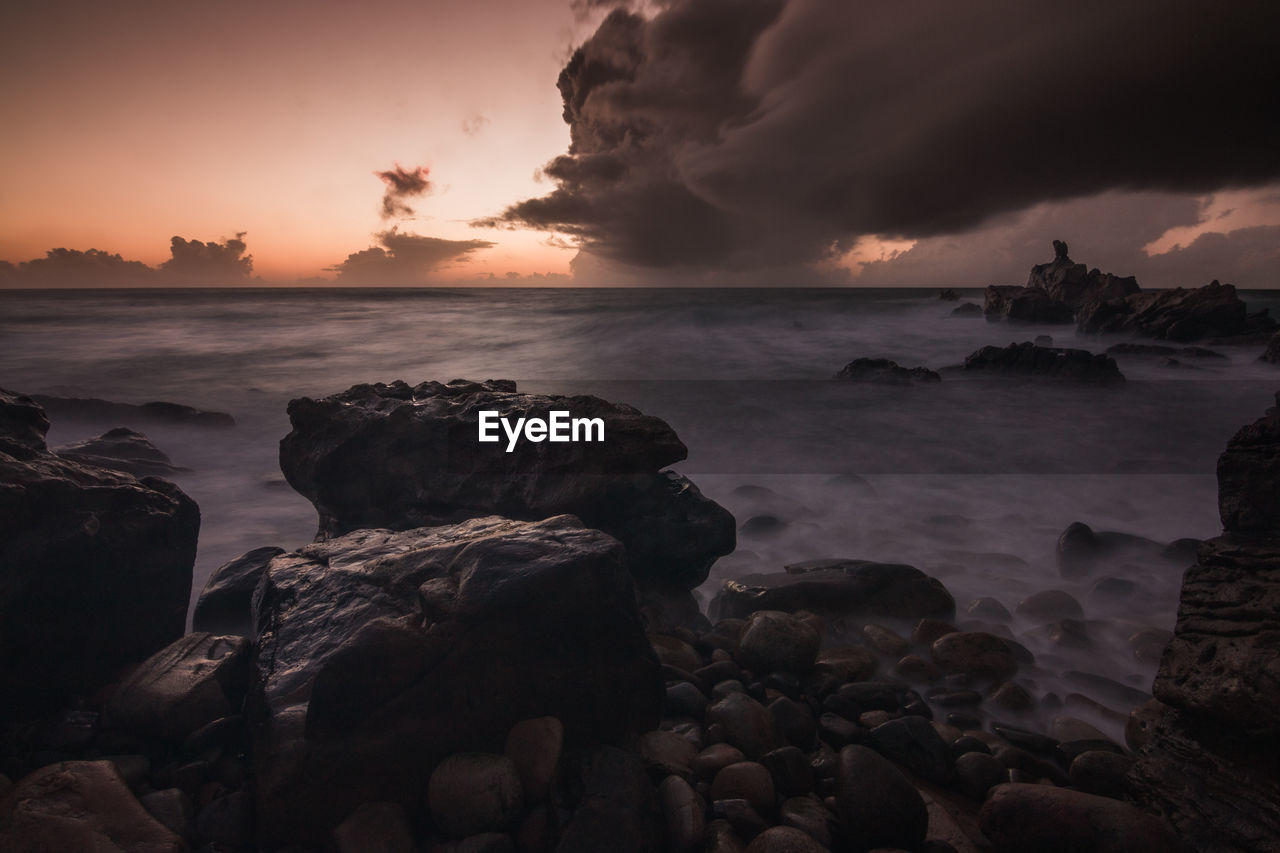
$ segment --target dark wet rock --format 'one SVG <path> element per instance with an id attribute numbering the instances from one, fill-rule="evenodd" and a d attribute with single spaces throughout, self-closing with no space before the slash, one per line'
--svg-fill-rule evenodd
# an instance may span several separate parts
<path id="1" fill-rule="evenodd" d="M 750 759 L 757 759 L 765 753 L 785 745 L 777 730 L 772 716 L 766 708 L 745 693 L 730 693 L 708 708 L 707 722 L 719 724 L 724 731 L 726 741 L 739 749 Z"/>
<path id="2" fill-rule="evenodd" d="M 821 650 L 810 673 L 810 681 L 817 687 L 834 689 L 845 682 L 865 680 L 873 676 L 878 666 L 878 662 L 872 650 L 862 647 L 848 646 L 838 646 Z"/>
<path id="3" fill-rule="evenodd" d="M 224 428 L 235 426 L 235 419 L 227 413 L 200 410 L 186 405 L 169 402 L 157 401 L 140 404 L 123 403 L 92 398 L 73 398 L 45 395 L 32 395 L 33 399 L 42 406 L 49 415 L 57 419 L 112 421 L 129 425 L 158 424 Z"/>
<path id="4" fill-rule="evenodd" d="M 676 775 L 686 779 L 691 776 L 693 763 L 698 755 L 698 748 L 687 739 L 673 732 L 665 731 L 652 731 L 644 734 L 639 739 L 637 752 L 652 779 L 660 780 L 670 775 Z"/>
<path id="5" fill-rule="evenodd" d="M 972 302 L 965 302 L 952 310 L 949 315 L 950 317 L 963 318 L 979 318 L 984 316 L 984 310 L 982 306 Z"/>
<path id="6" fill-rule="evenodd" d="M 802 830 L 786 826 L 775 826 L 760 833 L 747 847 L 747 853 L 825 853 L 828 849 Z"/>
<path id="7" fill-rule="evenodd" d="M 1084 850 L 1099 853 L 1127 853 L 1138 850 L 1182 851 L 1185 847 L 1167 825 L 1131 805 L 1112 799 L 1045 785 L 1012 784 L 995 788 L 979 814 L 980 828 L 997 850 L 1034 850 L 1046 853 L 1079 853 Z"/>
<path id="8" fill-rule="evenodd" d="M 959 673 L 996 678 L 1005 678 L 1017 671 L 1018 663 L 1010 644 L 1002 638 L 985 632 L 954 632 L 941 637 L 932 644 L 931 651 L 934 661 L 944 672 Z"/>
<path id="9" fill-rule="evenodd" d="M 1044 755 L 1051 754 L 1058 745 L 1058 740 L 1042 733 L 1013 726 L 1006 724 L 996 723 L 991 726 L 993 732 L 1005 739 L 1009 744 L 1036 754 Z"/>
<path id="10" fill-rule="evenodd" d="M 334 831 L 333 838 L 339 853 L 415 853 L 416 849 L 410 823 L 404 807 L 398 803 L 379 802 L 363 804 L 343 820 Z"/>
<path id="11" fill-rule="evenodd" d="M 792 745 L 765 753 L 760 759 L 760 763 L 768 769 L 773 781 L 775 790 L 780 797 L 786 798 L 806 794 L 813 790 L 813 771 L 807 755 L 799 748 Z"/>
<path id="12" fill-rule="evenodd" d="M 527 804 L 532 805 L 545 801 L 550 795 L 558 769 L 564 742 L 564 726 L 556 717 L 549 716 L 521 721 L 512 727 L 506 738 L 504 753 L 514 764 Z"/>
<path id="13" fill-rule="evenodd" d="M 663 817 L 653 785 L 636 757 L 618 748 L 605 746 L 591 755 L 583 771 L 583 797 L 563 833 L 556 853 L 595 853 L 605 849 L 622 853 L 648 853 L 662 848 Z"/>
<path id="14" fill-rule="evenodd" d="M 848 719 L 856 719 L 861 715 L 870 711 L 882 711 L 897 712 L 901 709 L 908 691 L 906 685 L 890 682 L 860 682 L 845 684 L 824 700 L 824 708 L 839 713 Z"/>
<path id="15" fill-rule="evenodd" d="M 954 600 L 941 583 L 911 566 L 856 560 L 830 559 L 788 565 L 784 573 L 756 574 L 725 582 L 712 604 L 712 616 L 743 618 L 756 610 L 807 611 L 830 616 L 864 615 L 910 619 L 929 615 L 948 619 L 954 612 Z"/>
<path id="16" fill-rule="evenodd" d="M 1038 287 L 1026 287 L 993 285 L 986 288 L 983 312 L 988 321 L 1004 320 L 1014 322 L 1053 324 L 1068 324 L 1075 321 L 1075 309 Z"/>
<path id="17" fill-rule="evenodd" d="M 1115 600 L 1131 598 L 1141 589 L 1140 585 L 1136 581 L 1117 577 L 1103 577 L 1094 582 L 1090 588 L 1089 594 L 1090 598 L 1109 600 Z"/>
<path id="18" fill-rule="evenodd" d="M 687 642 L 677 637 L 660 634 L 650 634 L 648 639 L 658 658 L 664 664 L 685 672 L 690 672 L 702 667 L 702 658 L 694 648 Z"/>
<path id="19" fill-rule="evenodd" d="M 1217 469 L 1219 488 L 1219 512 L 1225 530 L 1234 533 L 1280 534 L 1280 393 L 1277 393 L 1277 407 L 1269 408 L 1263 417 L 1237 431 L 1218 460 Z"/>
<path id="20" fill-rule="evenodd" d="M 194 608 L 192 619 L 193 630 L 253 637 L 252 606 L 253 594 L 271 559 L 284 553 L 284 549 L 276 547 L 262 547 L 250 551 L 216 569 L 210 576 Z"/>
<path id="21" fill-rule="evenodd" d="M 760 814 L 771 812 L 774 806 L 775 790 L 772 776 L 769 771 L 763 764 L 752 761 L 745 761 L 729 765 L 721 769 L 715 776 L 710 789 L 710 796 L 713 801 L 739 799 L 745 800 Z"/>
<path id="22" fill-rule="evenodd" d="M 113 764 L 108 761 L 70 761 L 45 766 L 18 781 L 0 802 L 0 849 L 8 851 L 109 851 L 123 853 L 187 853 L 187 845 L 177 834 L 153 818 L 136 799 Z"/>
<path id="23" fill-rule="evenodd" d="M 762 514 L 750 517 L 742 524 L 739 530 L 743 535 L 751 537 L 763 537 L 772 536 L 782 532 L 789 526 L 785 521 L 772 514 Z"/>
<path id="24" fill-rule="evenodd" d="M 917 682 L 931 682 L 941 676 L 941 671 L 935 663 L 919 655 L 912 654 L 905 656 L 896 663 L 893 669 L 893 674 L 907 680 Z"/>
<path id="25" fill-rule="evenodd" d="M 1073 596 L 1062 590 L 1052 589 L 1034 593 L 1021 601 L 1015 609 L 1015 613 L 1021 617 L 1039 624 L 1062 619 L 1082 619 L 1084 615 L 1083 608 Z"/>
<path id="26" fill-rule="evenodd" d="M 809 796 L 787 798 L 780 806 L 778 816 L 779 824 L 801 830 L 825 848 L 831 848 L 837 818 L 817 798 Z"/>
<path id="27" fill-rule="evenodd" d="M 866 382 L 878 384 L 905 385 L 920 383 L 935 383 L 941 381 L 941 376 L 936 372 L 923 367 L 905 368 L 888 359 L 878 358 L 858 358 L 844 366 L 836 375 L 835 379 L 859 382 Z"/>
<path id="28" fill-rule="evenodd" d="M 125 427 L 117 427 L 98 437 L 54 448 L 52 452 L 61 457 L 79 463 L 118 471 L 140 477 L 149 475 L 166 476 L 184 470 L 175 466 L 167 455 L 157 447 L 144 435 Z"/>
<path id="29" fill-rule="evenodd" d="M 948 767 L 948 747 L 932 724 L 921 717 L 907 716 L 881 724 L 868 734 L 868 744 L 881 754 L 914 773 L 930 781 L 941 782 L 945 779 Z"/>
<path id="30" fill-rule="evenodd" d="M 1160 663 L 1165 648 L 1173 636 L 1172 632 L 1162 629 L 1151 627 L 1146 627 L 1129 636 L 1126 641 L 1135 659 L 1145 663 L 1156 664 Z"/>
<path id="31" fill-rule="evenodd" d="M 1263 353 L 1259 356 L 1258 361 L 1273 364 L 1280 364 L 1280 332 L 1276 332 L 1268 341 Z"/>
<path id="32" fill-rule="evenodd" d="M 785 696 L 781 696 L 770 703 L 767 709 L 774 720 L 777 731 L 791 744 L 802 749 L 807 749 L 812 745 L 816 732 L 816 721 L 813 713 L 808 705 Z"/>
<path id="33" fill-rule="evenodd" d="M 1097 532 L 1083 522 L 1074 522 L 1068 526 L 1060 536 L 1057 545 L 1058 560 L 1060 573 L 1065 577 L 1075 577 L 1088 573 L 1104 562 L 1125 559 L 1149 560 L 1159 558 L 1175 564 L 1183 553 L 1148 539 L 1127 533 L 1107 531 Z"/>
<path id="34" fill-rule="evenodd" d="M 248 792 L 238 791 L 214 800 L 199 810 L 196 819 L 196 834 L 198 838 L 216 845 L 239 848 L 251 842 L 254 828 L 254 815 L 252 798 Z"/>
<path id="35" fill-rule="evenodd" d="M 155 820 L 175 834 L 183 838 L 190 838 L 194 828 L 194 809 L 191 799 L 178 788 L 168 788 L 144 794 L 139 797 L 139 802 Z"/>
<path id="36" fill-rule="evenodd" d="M 1093 645 L 1093 640 L 1084 621 L 1073 619 L 1062 619 L 1032 629 L 1025 634 L 1024 638 L 1033 639 L 1045 645 L 1053 647 L 1082 648 L 1087 648 Z"/>
<path id="37" fill-rule="evenodd" d="M 1109 356 L 1076 349 L 1041 347 L 1029 342 L 1011 344 L 1005 347 L 989 346 L 980 349 L 966 357 L 963 367 L 964 374 L 1097 382 L 1123 382 L 1124 378 L 1114 360 Z"/>
<path id="38" fill-rule="evenodd" d="M 918 645 L 931 646 L 934 641 L 947 634 L 955 632 L 959 629 L 951 622 L 925 618 L 918 621 L 913 628 L 911 638 L 913 643 Z"/>
<path id="39" fill-rule="evenodd" d="M 959 301 L 961 297 L 957 291 L 951 288 L 943 288 L 939 294 L 939 300 L 944 301 Z"/>
<path id="40" fill-rule="evenodd" d="M 740 750 L 726 743 L 718 743 L 710 746 L 698 753 L 691 763 L 692 772 L 696 779 L 705 780 L 712 779 L 719 770 L 728 765 L 746 760 L 745 754 Z"/>
<path id="41" fill-rule="evenodd" d="M 973 706 L 980 705 L 985 697 L 977 690 L 965 688 L 950 688 L 944 687 L 929 690 L 926 694 L 926 698 L 933 704 L 946 708 Z"/>
<path id="42" fill-rule="evenodd" d="M 836 713 L 828 712 L 820 715 L 818 722 L 818 736 L 826 744 L 835 749 L 839 749 L 851 743 L 860 743 L 865 740 L 865 730 L 856 723 L 845 718 Z"/>
<path id="43" fill-rule="evenodd" d="M 7 697 L 0 715 L 20 716 L 58 703 L 69 693 L 87 693 L 110 681 L 124 665 L 139 662 L 183 635 L 199 526 L 199 511 L 195 503 L 171 483 L 152 477 L 142 479 L 61 458 L 46 451 L 43 434 L 48 422 L 29 398 L 0 390 L 0 426 L 10 431 L 0 434 L 0 575 L 6 580 L 0 592 L 0 695 Z"/>
<path id="44" fill-rule="evenodd" d="M 1150 694 L 1142 690 L 1111 678 L 1094 673 L 1073 670 L 1069 670 L 1063 673 L 1063 677 L 1068 683 L 1078 686 L 1093 696 L 1103 700 L 1126 706 L 1134 706 L 1142 704 L 1151 698 Z"/>
<path id="45" fill-rule="evenodd" d="M 966 612 L 971 618 L 994 622 L 1006 622 L 1011 619 L 1011 615 L 1007 608 L 997 599 L 990 597 L 981 597 L 972 601 L 967 608 Z"/>
<path id="46" fill-rule="evenodd" d="M 810 624 L 786 612 L 767 610 L 758 610 L 751 614 L 739 641 L 740 664 L 756 672 L 771 672 L 777 670 L 799 674 L 807 673 L 816 658 L 820 644 L 819 634 Z"/>
<path id="47" fill-rule="evenodd" d="M 1026 688 L 1012 681 L 1006 681 L 999 685 L 991 694 L 990 701 L 994 705 L 1005 710 L 1016 712 L 1028 712 L 1034 710 L 1037 706 L 1036 700 Z"/>
<path id="48" fill-rule="evenodd" d="M 980 802 L 984 800 L 991 788 L 1006 781 L 1007 773 L 1006 767 L 990 754 L 976 751 L 971 751 L 960 755 L 955 759 L 954 768 L 957 789 L 967 796 Z"/>
<path id="49" fill-rule="evenodd" d="M 642 631 L 632 585 L 618 541 L 565 515 L 535 523 L 491 517 L 450 526 L 403 531 L 358 531 L 273 559 L 254 599 L 258 642 L 251 699 L 257 793 L 265 842 L 302 843 L 328 834 L 332 824 L 363 802 L 420 802 L 429 770 L 456 750 L 498 753 L 516 722 L 551 715 L 563 722 L 566 748 L 589 747 L 657 726 L 663 694 L 659 664 Z"/>
<path id="50" fill-rule="evenodd" d="M 694 853 L 701 848 L 705 831 L 704 805 L 701 799 L 685 780 L 677 776 L 668 776 L 659 786 L 657 792 L 659 804 L 663 815 L 664 834 L 667 844 L 666 849 L 675 853 Z"/>
<path id="51" fill-rule="evenodd" d="M 898 657 L 908 652 L 912 646 L 908 640 L 887 627 L 871 623 L 863 626 L 863 633 L 869 643 L 878 651 L 883 654 Z"/>
<path id="52" fill-rule="evenodd" d="M 1134 761 L 1133 757 L 1106 750 L 1090 750 L 1079 753 L 1070 764 L 1069 776 L 1073 786 L 1084 792 L 1123 800 L 1128 790 L 1128 773 Z"/>
<path id="53" fill-rule="evenodd" d="M 670 717 L 684 716 L 698 719 L 702 718 L 708 705 L 707 698 L 699 688 L 687 681 L 667 686 L 664 704 L 664 713 Z"/>
<path id="54" fill-rule="evenodd" d="M 744 853 L 746 845 L 728 820 L 721 818 L 716 818 L 707 824 L 704 840 L 703 849 L 708 853 Z M 714 803 L 711 810 L 715 811 Z M 759 829 L 753 831 L 758 833 Z"/>
<path id="55" fill-rule="evenodd" d="M 735 548 L 734 518 L 683 477 L 660 469 L 685 458 L 687 450 L 667 424 L 630 407 L 587 396 L 568 397 L 518 394 L 512 381 L 460 382 L 360 385 L 324 399 L 299 398 L 288 404 L 292 430 L 281 442 L 281 468 L 292 486 L 317 506 L 322 537 L 375 526 L 404 529 L 496 513 L 516 519 L 533 520 L 569 513 L 623 541 L 632 573 L 692 589 L 705 580 L 713 560 Z M 505 418 L 548 418 L 551 411 L 569 411 L 574 418 L 599 418 L 604 422 L 605 442 L 518 442 L 510 453 L 502 443 L 482 444 L 477 441 L 480 411 L 500 410 Z"/>
<path id="56" fill-rule="evenodd" d="M 1053 338 L 1049 335 L 1037 335 L 1033 342 L 1038 346 L 1049 347 L 1053 347 Z"/>
<path id="57" fill-rule="evenodd" d="M 197 632 L 183 637 L 153 655 L 132 671 L 113 693 L 105 711 L 107 724 L 143 735 L 151 735 L 178 742 L 209 723 L 239 712 L 248 687 L 250 647 L 245 638 Z"/>
<path id="58" fill-rule="evenodd" d="M 927 807 L 913 784 L 888 760 L 869 748 L 851 744 L 840 751 L 837 777 L 836 803 L 839 816 L 846 831 L 864 847 L 894 847 L 913 849 L 924 840 L 929 822 Z"/>
<path id="59" fill-rule="evenodd" d="M 478 753 L 460 753 L 445 759 L 432 772 L 428 788 L 428 803 L 434 824 L 449 837 L 461 838 L 484 832 L 505 830 L 514 820 L 524 805 L 524 796 L 515 764 L 507 756 Z"/>
<path id="60" fill-rule="evenodd" d="M 1109 333 L 1126 332 L 1146 337 L 1184 342 L 1208 338 L 1221 338 L 1274 333 L 1277 324 L 1263 312 L 1248 314 L 1246 306 L 1231 284 L 1224 285 L 1215 280 L 1206 286 L 1191 290 L 1182 288 L 1133 294 L 1122 299 L 1103 299 L 1091 301 L 1083 306 L 1078 317 L 1078 331 L 1090 333 Z"/>
<path id="61" fill-rule="evenodd" d="M 1153 698 L 1132 709 L 1126 721 L 1125 730 L 1125 743 L 1131 750 L 1138 751 L 1150 741 L 1156 726 L 1163 718 L 1169 709 L 1159 700 Z"/>
<path id="62" fill-rule="evenodd" d="M 1140 291 L 1136 278 L 1132 276 L 1119 276 L 1088 268 L 1085 264 L 1073 262 L 1068 255 L 1068 247 L 1064 241 L 1053 240 L 1055 256 L 1052 262 L 1033 266 L 1028 278 L 1027 288 L 1041 288 L 1052 298 L 1060 301 L 1073 309 L 1078 309 L 1088 301 L 1122 298 Z"/>

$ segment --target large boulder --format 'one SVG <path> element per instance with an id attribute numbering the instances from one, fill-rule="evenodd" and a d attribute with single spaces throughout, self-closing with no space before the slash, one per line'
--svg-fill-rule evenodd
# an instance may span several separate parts
<path id="1" fill-rule="evenodd" d="M 30 398 L 0 390 L 0 625 L 0 695 L 7 697 L 1 714 L 21 715 L 61 701 L 67 693 L 86 693 L 112 680 L 123 666 L 141 661 L 183 635 L 199 526 L 198 506 L 171 482 L 149 477 L 143 479 L 61 458 L 49 452 L 43 440 L 48 421 Z"/>
<path id="2" fill-rule="evenodd" d="M 969 355 L 962 366 L 965 375 L 990 375 L 1099 382 L 1123 382 L 1124 378 L 1115 360 L 1104 354 L 1093 354 L 1083 350 L 1040 346 L 1030 342 L 1012 343 L 1006 347 L 986 346 Z"/>
<path id="3" fill-rule="evenodd" d="M 183 637 L 153 655 L 131 673 L 113 693 L 106 708 L 106 716 L 110 725 L 145 735 L 161 737 L 176 742 L 217 719 L 240 713 L 247 687 L 249 664 L 249 642 L 239 636 L 219 636 L 198 632 Z"/>
<path id="4" fill-rule="evenodd" d="M 1029 784 L 1010 784 L 996 787 L 981 809 L 979 816 L 980 829 L 998 851 L 1036 850 L 1045 853 L 1128 853 L 1141 850 L 1176 852 L 1188 849 L 1165 823 L 1122 801 L 1049 785 Z"/>
<path id="5" fill-rule="evenodd" d="M 1278 326 L 1264 311 L 1251 315 L 1231 284 L 1221 284 L 1216 280 L 1203 287 L 1190 290 L 1182 288 L 1138 293 L 1119 299 L 1097 299 L 1084 304 L 1078 316 L 1078 331 L 1093 333 L 1125 333 L 1175 341 L 1189 341 L 1205 338 L 1234 338 L 1271 334 Z"/>
<path id="6" fill-rule="evenodd" d="M 1068 254 L 1068 245 L 1063 241 L 1053 240 L 1055 255 L 1054 261 L 1033 266 L 1028 278 L 1027 288 L 1041 289 L 1050 297 L 1074 310 L 1081 308 L 1085 303 L 1094 300 L 1121 299 L 1140 290 L 1136 279 L 1132 276 L 1123 277 L 1101 272 L 1095 268 L 1091 270 L 1084 264 L 1072 261 Z"/>
<path id="7" fill-rule="evenodd" d="M 158 448 L 144 435 L 126 427 L 118 427 L 94 438 L 55 448 L 52 452 L 65 459 L 131 474 L 136 476 L 157 475 L 168 475 L 180 471 L 165 453 Z"/>
<path id="8" fill-rule="evenodd" d="M 338 820 L 363 802 L 400 802 L 409 810 L 420 808 L 431 771 L 445 756 L 461 751 L 500 753 L 514 723 L 549 715 L 563 722 L 566 749 L 590 748 L 657 725 L 664 692 L 659 663 L 643 632 L 621 544 L 567 515 L 535 522 L 486 517 L 453 525 L 404 531 L 368 530 L 339 536 L 272 559 L 254 600 L 258 641 L 249 706 L 255 732 L 254 754 L 260 822 L 266 844 L 318 843 Z"/>
<path id="9" fill-rule="evenodd" d="M 112 761 L 73 761 L 48 765 L 23 778 L 0 801 L 0 848 L 8 853 L 45 853 L 49 851 L 100 851 L 107 853 L 185 853 L 189 849 L 182 839 L 151 816 L 132 794 Z"/>
<path id="10" fill-rule="evenodd" d="M 986 287 L 983 312 L 989 322 L 1003 320 L 1018 322 L 1049 324 L 1067 324 L 1075 321 L 1075 312 L 1073 308 L 1053 297 L 1040 287 L 993 286 Z"/>
<path id="11" fill-rule="evenodd" d="M 355 386 L 330 398 L 292 400 L 288 410 L 293 429 L 280 443 L 281 467 L 289 483 L 317 506 L 321 538 L 373 527 L 403 529 L 494 514 L 528 521 L 569 513 L 623 541 L 633 574 L 693 588 L 705 580 L 714 560 L 735 548 L 735 523 L 729 512 L 703 496 L 689 480 L 661 469 L 686 457 L 687 450 L 665 421 L 592 396 L 551 396 L 520 394 L 512 381 L 459 382 Z M 505 435 L 497 444 L 478 441 L 480 412 L 497 411 L 511 423 L 518 418 L 547 418 L 552 411 L 568 411 L 573 418 L 600 418 L 604 425 L 604 441 L 561 442 L 520 440 L 509 450 Z"/>
<path id="12" fill-rule="evenodd" d="M 1135 800 L 1167 816 L 1183 837 L 1202 850 L 1280 850 L 1280 767 L 1273 758 L 1280 749 L 1280 512 L 1278 411 L 1272 408 L 1263 419 L 1239 431 L 1218 460 L 1220 510 L 1226 533 L 1201 545 L 1196 562 L 1184 575 L 1177 621 L 1154 681 L 1153 694 L 1166 706 L 1147 723 L 1145 741 L 1129 778 Z"/>
<path id="13" fill-rule="evenodd" d="M 908 619 L 931 618 L 949 619 L 955 615 L 955 601 L 942 583 L 911 566 L 850 559 L 824 559 L 789 565 L 780 573 L 756 574 L 725 582 L 710 606 L 713 618 L 745 618 L 759 610 L 797 611 L 805 610 L 831 617 L 854 615 Z"/>
<path id="14" fill-rule="evenodd" d="M 252 600 L 254 592 L 272 558 L 284 553 L 284 549 L 272 545 L 252 550 L 221 566 L 210 575 L 193 610 L 192 619 L 193 630 L 237 635 L 253 637 Z"/>

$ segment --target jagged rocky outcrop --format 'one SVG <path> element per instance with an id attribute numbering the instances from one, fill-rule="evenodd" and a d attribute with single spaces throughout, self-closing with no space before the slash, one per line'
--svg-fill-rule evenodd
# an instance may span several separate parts
<path id="1" fill-rule="evenodd" d="M 1073 262 L 1068 254 L 1068 246 L 1064 241 L 1053 240 L 1055 256 L 1052 262 L 1033 266 L 1027 281 L 1027 288 L 1041 290 L 1050 298 L 1076 311 L 1089 301 L 1123 298 L 1140 290 L 1135 277 L 1129 276 L 1123 277 L 1101 272 L 1097 268 L 1089 269 L 1085 264 Z"/>
<path id="2" fill-rule="evenodd" d="M 321 541 L 271 560 L 254 600 L 258 640 L 249 705 L 253 725 L 259 822 L 265 844 L 316 843 L 357 806 L 367 802 L 398 802 L 413 810 L 424 800 L 430 770 L 447 755 L 461 751 L 500 752 L 511 725 L 529 718 L 554 715 L 563 723 L 566 746 L 588 747 L 654 728 L 660 716 L 663 693 L 658 661 L 644 635 L 623 549 L 617 540 L 566 515 L 530 523 L 489 516 L 453 525 L 403 531 L 363 530 Z"/>
<path id="3" fill-rule="evenodd" d="M 149 423 L 222 428 L 234 426 L 236 421 L 229 413 L 202 410 L 187 405 L 164 401 L 155 401 L 139 404 L 124 403 L 93 398 L 81 398 L 46 395 L 32 395 L 34 400 L 51 415 L 58 418 L 108 420 L 130 424 L 144 424 Z"/>
<path id="4" fill-rule="evenodd" d="M 1280 750 L 1280 478 L 1280 410 L 1279 406 L 1235 435 L 1218 461 L 1219 503 L 1225 534 L 1202 544 L 1196 563 L 1184 575 L 1177 622 L 1153 685 L 1154 696 L 1168 707 L 1149 726 L 1149 737 L 1130 776 L 1136 800 L 1164 815 L 1199 850 L 1280 850 L 1280 767 L 1273 758 Z"/>
<path id="5" fill-rule="evenodd" d="M 0 695 L 6 697 L 1 714 L 20 714 L 59 702 L 67 693 L 84 693 L 107 683 L 124 665 L 138 662 L 183 635 L 199 526 L 199 511 L 195 503 L 173 484 L 150 476 L 143 479 L 62 458 L 48 451 L 44 438 L 49 422 L 32 398 L 0 390 L 0 580 Z"/>
<path id="6" fill-rule="evenodd" d="M 267 546 L 252 550 L 221 566 L 210 575 L 192 612 L 193 630 L 252 637 L 254 632 L 252 616 L 252 600 L 254 592 L 272 558 L 285 552 L 283 548 Z"/>
<path id="7" fill-rule="evenodd" d="M 805 610 L 823 615 L 840 616 L 862 615 L 906 619 L 932 618 L 947 619 L 955 614 L 955 601 L 942 583 L 911 566 L 850 559 L 827 559 L 787 565 L 784 572 L 748 575 L 739 579 L 726 581 L 710 606 L 713 618 L 744 618 L 759 610 L 796 611 Z"/>
<path id="8" fill-rule="evenodd" d="M 168 475 L 184 470 L 175 466 L 167 455 L 153 444 L 146 436 L 126 427 L 120 427 L 109 430 L 101 436 L 54 448 L 53 452 L 60 457 L 81 463 L 123 472 L 137 476 L 158 475 Z"/>
<path id="9" fill-rule="evenodd" d="M 1056 299 L 1040 288 L 999 285 L 991 285 L 986 288 L 983 311 L 988 321 L 1007 321 L 1050 324 L 1067 324 L 1075 321 L 1075 311 L 1071 307 Z"/>
<path id="10" fill-rule="evenodd" d="M 1250 314 L 1233 286 L 1216 281 L 1197 289 L 1178 289 L 1136 293 L 1120 299 L 1094 299 L 1082 306 L 1078 316 L 1078 331 L 1089 333 L 1123 333 L 1182 342 L 1204 339 L 1243 339 L 1273 333 L 1278 326 L 1265 310 Z"/>
<path id="11" fill-rule="evenodd" d="M 942 379 L 938 373 L 923 367 L 906 368 L 889 359 L 877 358 L 858 358 L 844 366 L 836 375 L 835 379 L 859 382 L 866 382 L 880 384 L 907 385 L 917 383 L 927 383 L 938 382 Z"/>
<path id="12" fill-rule="evenodd" d="M 682 476 L 662 469 L 685 458 L 687 450 L 665 421 L 592 396 L 552 396 L 521 394 L 510 381 L 467 382 L 359 385 L 324 399 L 300 398 L 289 403 L 292 431 L 280 442 L 281 467 L 289 483 L 317 507 L 322 538 L 374 526 L 402 529 L 493 514 L 529 521 L 569 513 L 623 541 L 632 572 L 638 577 L 692 588 L 704 581 L 714 560 L 735 548 L 735 525 L 732 516 Z M 511 422 L 520 417 L 546 419 L 550 411 L 568 411 L 574 417 L 603 419 L 604 442 L 518 442 L 510 453 L 505 438 L 497 443 L 478 443 L 479 412 L 495 409 Z"/>
<path id="13" fill-rule="evenodd" d="M 967 375 L 996 375 L 1014 377 L 1054 379 L 1099 382 L 1123 382 L 1124 378 L 1115 360 L 1104 354 L 1094 354 L 1084 350 L 1039 346 L 1029 341 L 1003 347 L 989 346 L 979 349 L 966 358 L 961 371 Z"/>

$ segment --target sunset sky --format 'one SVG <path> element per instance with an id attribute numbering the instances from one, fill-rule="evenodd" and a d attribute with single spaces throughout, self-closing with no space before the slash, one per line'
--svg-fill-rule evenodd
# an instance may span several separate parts
<path id="1" fill-rule="evenodd" d="M 1127 4 L 1024 2 L 850 4 L 812 0 L 681 0 L 613 14 L 608 4 L 553 0 L 426 2 L 188 4 L 126 1 L 9 4 L 0 29 L 3 170 L 0 174 L 0 259 L 19 265 L 55 248 L 96 249 L 157 267 L 171 260 L 171 236 L 191 241 L 193 265 L 242 234 L 255 278 L 283 283 L 345 274 L 344 284 L 453 283 L 495 277 L 504 283 L 983 284 L 1024 275 L 1056 236 L 1068 240 L 1077 259 L 1161 286 L 1221 278 L 1248 287 L 1280 286 L 1280 83 L 1273 44 L 1278 16 L 1273 3 Z M 396 174 L 426 180 L 388 198 Z"/>

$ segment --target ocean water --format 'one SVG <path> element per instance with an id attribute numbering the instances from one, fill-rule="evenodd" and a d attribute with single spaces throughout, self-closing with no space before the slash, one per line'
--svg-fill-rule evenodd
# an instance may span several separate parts
<path id="1" fill-rule="evenodd" d="M 1010 608 L 1038 589 L 1063 588 L 1083 602 L 1091 643 L 1083 648 L 1057 646 L 1017 616 L 1008 627 L 1037 654 L 1036 689 L 1064 696 L 1080 689 L 1061 675 L 1074 669 L 1097 673 L 1145 690 L 1155 663 L 1136 660 L 1126 638 L 1143 627 L 1172 628 L 1182 571 L 1157 561 L 1125 560 L 1103 572 L 1138 584 L 1133 596 L 1109 600 L 1090 592 L 1097 577 L 1063 579 L 1055 561 L 1055 540 L 1071 521 L 1166 541 L 1217 534 L 1215 460 L 1234 431 L 1273 404 L 1280 370 L 1254 362 L 1262 347 L 1216 347 L 1229 358 L 1169 368 L 1150 356 L 1118 356 L 1128 381 L 1119 387 L 971 380 L 948 373 L 937 386 L 883 387 L 830 381 L 842 365 L 857 357 L 888 357 L 903 365 L 945 369 L 981 346 L 1052 336 L 1055 344 L 1100 351 L 1116 340 L 1077 336 L 1071 327 L 1010 326 L 948 316 L 954 307 L 931 290 L 399 289 L 218 290 L 0 292 L 0 387 L 31 393 L 137 402 L 165 400 L 234 414 L 238 426 L 225 430 L 146 425 L 137 427 L 188 471 L 173 477 L 201 506 L 203 521 L 192 602 L 215 567 L 255 546 L 302 546 L 315 533 L 315 512 L 280 477 L 276 445 L 289 428 L 285 408 L 292 397 L 327 395 L 359 382 L 507 378 L 531 392 L 597 394 L 667 419 L 689 448 L 689 459 L 676 467 L 746 524 L 736 553 L 718 562 L 700 595 L 709 600 L 724 579 L 817 557 L 848 557 L 910 563 L 942 579 L 957 598 L 960 621 L 971 598 L 992 595 Z M 69 443 L 126 423 L 58 419 L 51 425 L 50 445 Z M 1118 737 L 1118 718 L 1101 712 L 1078 712 Z M 1273 294 L 1251 294 L 1251 308 L 1279 304 Z"/>

